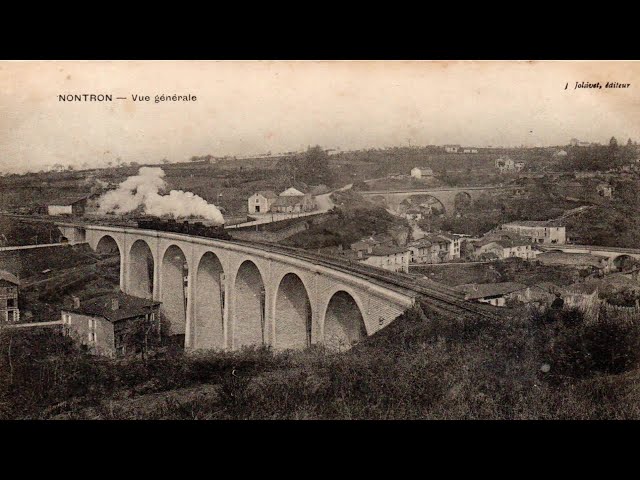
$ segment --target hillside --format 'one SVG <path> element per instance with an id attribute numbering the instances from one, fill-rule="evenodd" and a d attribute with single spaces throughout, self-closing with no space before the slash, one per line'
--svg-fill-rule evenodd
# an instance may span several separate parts
<path id="1" fill-rule="evenodd" d="M 273 353 L 265 349 L 186 356 L 169 351 L 146 360 L 132 359 L 117 361 L 89 356 L 74 349 L 67 339 L 42 332 L 1 333 L 0 339 L 0 418 L 193 419 L 640 419 L 640 397 L 636 386 L 640 380 L 640 326 L 609 318 L 588 327 L 577 313 L 568 311 L 554 321 L 550 315 L 529 316 L 520 312 L 510 322 L 443 318 L 429 311 L 428 304 L 408 311 L 389 326 L 346 353 L 332 353 L 317 347 L 303 352 Z"/>

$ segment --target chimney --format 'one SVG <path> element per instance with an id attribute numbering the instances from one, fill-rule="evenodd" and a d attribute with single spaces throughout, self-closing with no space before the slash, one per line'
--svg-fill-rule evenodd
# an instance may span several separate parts
<path id="1" fill-rule="evenodd" d="M 363 256 L 362 250 L 358 250 L 357 253 L 358 258 L 362 258 Z"/>
<path id="2" fill-rule="evenodd" d="M 111 299 L 111 307 L 113 311 L 115 311 L 119 309 L 119 302 L 117 297 Z"/>
<path id="3" fill-rule="evenodd" d="M 371 254 L 372 252 L 372 247 L 373 246 L 369 245 L 367 247 L 367 253 Z"/>
<path id="4" fill-rule="evenodd" d="M 79 309 L 81 304 L 80 302 L 80 298 L 76 296 L 73 296 L 73 308 L 75 309 Z"/>

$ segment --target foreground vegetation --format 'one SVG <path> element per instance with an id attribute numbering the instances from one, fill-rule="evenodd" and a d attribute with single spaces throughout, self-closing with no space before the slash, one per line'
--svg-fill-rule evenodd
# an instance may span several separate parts
<path id="1" fill-rule="evenodd" d="M 622 323 L 613 318 L 603 318 L 597 325 L 587 325 L 576 311 L 527 315 L 508 321 L 444 319 L 425 308 L 415 307 L 385 329 L 345 353 L 332 353 L 316 347 L 302 352 L 274 353 L 265 348 L 238 352 L 212 352 L 186 356 L 177 351 L 166 350 L 149 359 L 111 360 L 89 356 L 77 350 L 67 339 L 47 331 L 2 333 L 0 340 L 0 418 L 199 419 L 613 419 L 640 418 L 640 323 Z"/>

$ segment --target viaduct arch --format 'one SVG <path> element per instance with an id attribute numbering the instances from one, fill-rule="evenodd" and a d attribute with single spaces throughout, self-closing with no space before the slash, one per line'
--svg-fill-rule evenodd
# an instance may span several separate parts
<path id="1" fill-rule="evenodd" d="M 414 303 L 419 294 L 380 280 L 372 279 L 256 245 L 133 228 L 83 225 L 87 242 L 93 250 L 107 246 L 118 249 L 121 258 L 120 287 L 124 293 L 162 301 L 161 309 L 170 324 L 170 330 L 187 349 L 237 349 L 247 346 L 268 345 L 275 349 L 303 348 L 315 344 L 349 346 L 387 325 Z M 59 228 L 67 231 L 78 226 L 63 224 Z"/>

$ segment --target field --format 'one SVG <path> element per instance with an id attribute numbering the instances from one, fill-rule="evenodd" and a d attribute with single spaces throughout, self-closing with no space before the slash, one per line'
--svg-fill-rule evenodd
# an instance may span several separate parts
<path id="1" fill-rule="evenodd" d="M 90 356 L 75 349 L 67 339 L 49 331 L 3 332 L 0 337 L 0 419 L 34 418 L 92 419 L 639 419 L 640 324 L 625 324 L 608 317 L 595 325 L 585 325 L 577 312 L 567 311 L 560 315 L 521 316 L 508 321 L 446 319 L 433 314 L 425 304 L 406 313 L 389 326 L 344 354 L 313 348 L 306 351 L 274 353 L 264 348 L 230 353 L 208 352 L 186 356 L 169 350 L 147 359 L 112 360 Z"/>

